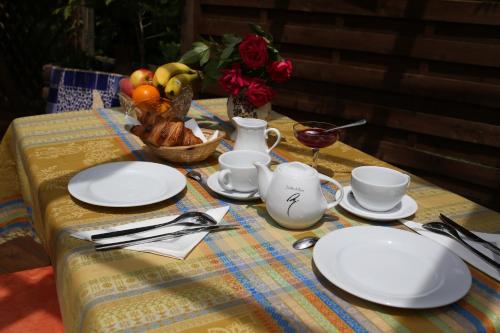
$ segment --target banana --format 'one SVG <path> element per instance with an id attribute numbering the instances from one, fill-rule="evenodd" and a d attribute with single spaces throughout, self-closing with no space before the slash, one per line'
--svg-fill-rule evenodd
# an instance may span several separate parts
<path id="1" fill-rule="evenodd" d="M 170 79 L 165 87 L 165 94 L 168 98 L 172 99 L 178 96 L 185 85 L 190 84 L 190 82 L 198 78 L 200 73 L 195 71 L 194 73 L 185 73 L 176 75 Z"/>
<path id="2" fill-rule="evenodd" d="M 161 66 L 157 68 L 154 74 L 153 81 L 154 86 L 166 86 L 167 82 L 174 76 L 178 74 L 185 73 L 196 73 L 190 67 L 182 63 L 176 62 L 168 63 Z"/>

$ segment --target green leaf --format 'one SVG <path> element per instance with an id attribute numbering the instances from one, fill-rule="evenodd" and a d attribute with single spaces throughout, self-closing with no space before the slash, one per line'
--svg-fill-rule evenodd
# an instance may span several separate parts
<path id="1" fill-rule="evenodd" d="M 193 51 L 199 54 L 199 59 L 201 59 L 203 54 L 208 51 L 209 51 L 209 46 L 206 44 L 199 42 L 194 42 L 193 45 L 192 51 Z"/>
<path id="2" fill-rule="evenodd" d="M 183 55 L 182 56 L 179 61 L 180 62 L 188 65 L 196 63 L 199 61 L 200 61 L 201 55 L 197 50 L 193 49 L 192 49 L 188 51 Z"/>
<path id="3" fill-rule="evenodd" d="M 235 45 L 241 41 L 243 39 L 240 37 L 236 36 L 232 34 L 225 34 L 222 36 L 222 40 L 223 44 L 228 45 Z"/>
<path id="4" fill-rule="evenodd" d="M 240 43 L 242 39 L 233 35 L 225 35 L 226 37 L 226 46 L 221 53 L 219 66 L 220 68 L 221 63 L 224 62 L 231 57 L 232 58 L 236 57 L 235 56 L 235 52 L 234 52 L 236 45 Z"/>
<path id="5" fill-rule="evenodd" d="M 221 61 L 223 61 L 230 57 L 234 50 L 235 46 L 235 44 L 230 44 L 223 50 L 220 57 Z"/>
<path id="6" fill-rule="evenodd" d="M 261 36 L 265 38 L 271 43 L 273 42 L 273 37 L 268 33 L 263 30 L 260 26 L 256 24 L 250 23 L 250 27 L 252 31 L 256 34 Z"/>
<path id="7" fill-rule="evenodd" d="M 280 58 L 279 52 L 276 48 L 269 46 L 268 45 L 268 50 L 269 56 L 271 60 L 279 60 Z"/>
<path id="8" fill-rule="evenodd" d="M 199 63 L 202 67 L 209 61 L 210 57 L 210 49 L 207 48 L 205 51 L 200 54 L 200 61 Z"/>
<path id="9" fill-rule="evenodd" d="M 71 5 L 70 7 L 69 5 L 64 8 L 63 15 L 65 20 L 69 19 L 70 15 L 71 17 L 72 10 Z"/>
<path id="10" fill-rule="evenodd" d="M 205 79 L 209 79 L 216 80 L 220 76 L 220 72 L 218 68 L 218 60 L 214 58 L 211 58 L 207 63 L 204 68 Z"/>
<path id="11" fill-rule="evenodd" d="M 197 41 L 199 42 L 195 42 L 192 44 L 192 48 L 195 49 L 203 49 L 201 50 L 207 49 L 209 48 L 207 44 L 202 42 L 201 42 Z"/>

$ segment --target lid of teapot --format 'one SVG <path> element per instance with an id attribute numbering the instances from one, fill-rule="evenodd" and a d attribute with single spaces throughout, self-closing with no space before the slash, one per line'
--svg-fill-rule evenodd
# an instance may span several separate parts
<path id="1" fill-rule="evenodd" d="M 291 162 L 289 163 L 285 163 L 281 164 L 277 167 L 275 172 L 284 175 L 295 178 L 304 177 L 314 177 L 312 176 L 318 177 L 318 174 L 316 170 L 310 166 L 300 162 Z"/>

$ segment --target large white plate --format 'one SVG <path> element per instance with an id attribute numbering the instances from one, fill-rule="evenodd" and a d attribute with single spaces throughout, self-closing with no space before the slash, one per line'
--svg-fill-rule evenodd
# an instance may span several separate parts
<path id="1" fill-rule="evenodd" d="M 452 303 L 463 297 L 471 287 L 470 271 L 463 261 L 446 248 L 426 238 L 411 232 L 385 227 L 369 226 L 371 227 L 352 227 L 336 230 L 322 237 L 315 246 L 313 253 L 314 262 L 321 274 L 338 287 L 361 298 L 384 305 L 403 308 L 434 308 Z"/>
<path id="2" fill-rule="evenodd" d="M 340 206 L 349 212 L 365 219 L 376 221 L 391 221 L 405 218 L 414 214 L 417 210 L 418 206 L 414 199 L 413 199 L 408 195 L 404 195 L 400 203 L 390 210 L 382 212 L 371 211 L 361 206 L 356 200 L 352 192 L 351 186 L 346 186 L 344 189 L 344 196 L 340 204 Z"/>
<path id="3" fill-rule="evenodd" d="M 175 169 L 165 165 L 156 163 L 135 161 L 128 162 L 116 162 L 99 165 L 82 171 L 74 176 L 70 181 L 68 185 L 68 190 L 72 196 L 84 202 L 96 205 L 110 207 L 130 207 L 146 205 L 162 201 L 174 196 L 183 190 L 186 185 L 186 181 L 185 176 Z"/>

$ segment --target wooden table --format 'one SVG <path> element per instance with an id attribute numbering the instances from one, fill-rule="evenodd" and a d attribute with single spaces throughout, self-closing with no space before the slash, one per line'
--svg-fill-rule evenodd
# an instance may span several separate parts
<path id="1" fill-rule="evenodd" d="M 312 271 L 312 251 L 296 251 L 291 248 L 293 241 L 306 235 L 321 236 L 335 229 L 353 226 L 374 225 L 339 208 L 328 212 L 328 219 L 307 230 L 291 231 L 281 228 L 268 216 L 264 204 L 257 202 L 237 202 L 213 197 L 195 182 L 188 181 L 187 189 L 176 197 L 154 205 L 135 208 L 108 208 L 92 206 L 73 199 L 66 190 L 69 179 L 81 170 L 102 163 L 123 160 L 144 160 L 161 162 L 145 150 L 141 142 L 123 129 L 123 113 L 104 109 L 97 112 L 85 111 L 20 118 L 15 120 L 3 140 L 1 148 L 2 169 L 0 198 L 5 201 L 21 193 L 31 215 L 31 220 L 56 269 L 59 298 L 65 327 L 68 332 L 141 331 L 197 332 L 334 331 L 378 332 L 491 331 L 500 330 L 499 283 L 471 267 L 472 289 L 463 299 L 451 305 L 431 310 L 410 310 L 390 308 L 365 301 L 338 289 Z M 231 207 L 224 221 L 243 225 L 241 230 L 209 234 L 184 261 L 150 254 L 123 250 L 95 252 L 91 243 L 70 237 L 71 232 L 122 223 L 195 209 L 204 209 L 227 204 Z M 413 219 L 418 222 L 434 221 L 440 212 L 447 214 L 469 228 L 477 231 L 500 232 L 499 214 L 413 176 L 409 193 L 418 203 L 419 209 Z M 380 161 L 338 141 L 332 147 L 321 149 L 321 167 L 335 171 L 335 177 L 347 186 L 352 168 L 361 165 L 386 165 Z M 274 113 L 269 125 L 280 129 L 284 138 L 272 157 L 278 163 L 293 160 L 310 162 L 310 150 L 297 142 L 292 133 L 292 120 Z M 225 114 L 225 99 L 194 101 L 189 114 L 198 119 L 202 126 L 221 127 L 227 131 L 231 129 Z M 216 155 L 199 164 L 174 166 L 183 173 L 194 168 L 207 177 L 218 169 Z M 231 149 L 232 141 L 226 140 L 218 147 L 218 154 Z M 324 191 L 330 196 L 333 190 L 325 186 Z M 396 221 L 394 227 L 402 228 Z"/>

